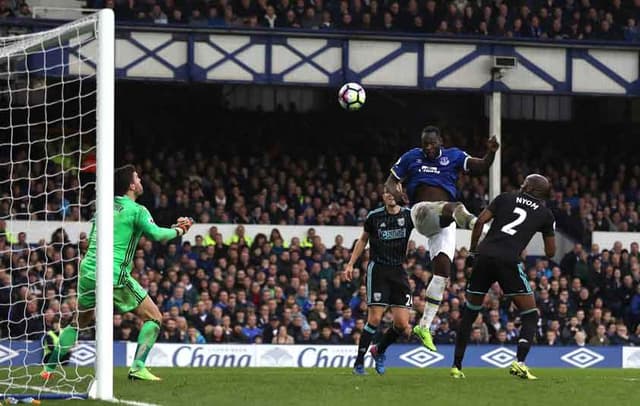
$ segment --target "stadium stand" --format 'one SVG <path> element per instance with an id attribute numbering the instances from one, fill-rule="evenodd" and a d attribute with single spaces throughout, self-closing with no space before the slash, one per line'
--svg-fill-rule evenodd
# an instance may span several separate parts
<path id="1" fill-rule="evenodd" d="M 342 132 L 330 127 L 317 130 L 321 134 L 335 134 L 319 137 L 306 125 L 318 119 L 294 113 L 282 113 L 259 119 L 260 127 L 224 126 L 211 131 L 231 135 L 213 145 L 199 145 L 191 155 L 182 147 L 167 143 L 165 148 L 145 149 L 144 137 L 135 134 L 124 147 L 122 163 L 139 164 L 146 190 L 140 201 L 151 211 L 159 224 L 171 224 L 178 214 L 192 216 L 199 223 L 289 224 L 308 225 L 361 225 L 367 211 L 377 207 L 388 169 L 397 156 L 388 151 L 399 151 L 412 146 L 418 130 L 405 129 L 393 135 L 385 127 L 352 135 L 355 147 L 340 140 Z M 590 247 L 592 231 L 640 231 L 638 204 L 640 200 L 640 165 L 633 163 L 633 148 L 623 149 L 613 156 L 609 150 L 599 148 L 599 141 L 586 139 L 577 147 L 571 138 L 558 136 L 564 131 L 550 132 L 549 127 L 518 128 L 516 134 L 505 134 L 503 191 L 516 190 L 529 172 L 540 172 L 549 177 L 554 185 L 554 197 L 549 203 L 557 219 L 557 227 L 578 242 Z M 50 166 L 47 178 L 12 183 L 0 182 L 0 218 L 90 220 L 93 214 L 91 183 L 77 180 L 95 176 L 95 157 L 91 151 L 81 157 L 70 155 L 66 159 L 83 162 L 84 169 L 79 174 L 68 172 L 63 179 L 54 166 Z M 460 179 L 460 200 L 476 214 L 488 204 L 488 179 L 484 177 L 473 178 L 463 174 Z M 472 154 L 484 154 L 483 140 L 473 132 L 465 139 L 466 129 L 452 127 L 444 131 L 448 144 L 461 146 Z M 29 171 L 26 163 L 8 164 L 9 156 L 0 156 L 0 178 L 20 177 Z M 309 147 L 317 141 L 326 155 L 310 154 L 300 149 L 298 128 L 305 128 Z M 622 131 L 607 136 L 611 145 L 629 145 L 628 132 Z M 242 113 L 228 119 L 236 123 L 247 115 Z M 50 193 L 63 183 L 65 193 Z M 237 154 L 226 160 L 218 151 Z M 14 159 L 24 156 L 26 151 L 15 150 Z M 238 148 L 237 139 L 243 139 L 245 147 Z M 555 143 L 553 150 L 546 147 L 550 139 Z M 604 165 L 597 162 L 621 162 L 617 165 Z M 361 152 L 357 158 L 348 148 Z M 560 151 L 573 150 L 570 157 Z"/>
<path id="2" fill-rule="evenodd" d="M 114 9 L 119 20 L 128 22 L 201 26 L 222 26 L 256 28 L 367 30 L 382 32 L 401 32 L 449 35 L 481 36 L 551 40 L 563 39 L 601 41 L 638 41 L 638 19 L 640 15 L 640 1 L 613 0 L 609 2 L 597 2 L 588 0 L 544 1 L 535 2 L 487 1 L 463 1 L 410 0 L 402 1 L 354 0 L 274 1 L 262 0 L 216 1 L 194 0 L 160 0 L 152 1 L 88 0 L 87 5 L 92 8 L 107 7 Z"/>
<path id="3" fill-rule="evenodd" d="M 194 244 L 156 244 L 143 239 L 136 253 L 133 273 L 166 315 L 160 342 L 294 342 L 351 343 L 358 339 L 366 312 L 362 282 L 366 258 L 359 265 L 359 275 L 353 283 L 347 283 L 340 274 L 353 241 L 282 241 L 276 231 L 264 236 L 223 235 L 216 231 L 195 239 Z M 195 155 L 176 150 L 167 139 L 167 151 L 143 149 L 145 137 L 132 137 L 123 148 L 123 161 L 139 163 L 146 190 L 140 201 L 151 210 L 158 224 L 171 224 L 178 215 L 193 215 L 199 222 L 319 225 L 361 225 L 367 210 L 379 205 L 380 187 L 394 156 L 380 154 L 381 149 L 400 151 L 413 143 L 408 130 L 395 137 L 384 131 L 366 134 L 367 143 L 360 158 L 344 154 L 317 156 L 296 154 L 296 129 L 302 128 L 300 114 L 284 114 L 268 120 L 251 120 L 277 130 L 278 138 L 244 127 L 217 142 L 212 150 L 197 147 Z M 591 165 L 584 162 L 632 162 L 623 154 L 606 157 L 588 137 L 578 147 L 567 139 L 530 127 L 537 135 L 520 134 L 517 142 L 505 134 L 503 190 L 515 189 L 527 172 L 539 170 L 551 177 L 556 194 L 551 202 L 561 230 L 575 237 L 577 244 L 557 265 L 543 258 L 524 258 L 543 318 L 538 334 L 538 344 L 563 345 L 585 342 L 591 345 L 640 344 L 640 274 L 638 245 L 603 247 L 590 245 L 590 230 L 637 230 L 640 165 Z M 56 232 L 42 249 L 24 233 L 7 234 L 5 221 L 0 220 L 0 329 L 2 336 L 34 337 L 52 326 L 59 312 L 64 326 L 75 307 L 75 278 L 77 271 L 76 253 L 86 250 L 87 240 L 72 241 L 62 232 Z M 69 187 L 77 176 L 65 180 L 65 195 L 45 194 L 45 185 L 35 179 L 30 183 L 13 182 L 14 190 L 6 190 L 7 182 L 0 183 L 0 219 L 25 219 L 21 213 L 32 211 L 32 219 L 91 218 L 91 207 L 78 202 L 79 196 L 90 201 L 91 192 Z M 488 310 L 478 321 L 474 336 L 480 343 L 509 341 L 517 337 L 518 319 L 510 303 L 495 290 L 485 303 Z M 451 286 L 438 316 L 436 342 L 451 344 L 460 319 L 460 308 L 467 275 L 464 249 L 457 254 Z M 416 292 L 414 317 L 419 317 L 424 304 L 423 291 L 430 278 L 428 252 L 413 243 L 407 264 Z M 461 176 L 462 200 L 476 213 L 487 204 L 487 179 Z M 139 324 L 132 313 L 114 317 L 115 339 L 136 340 Z M 241 132 L 247 146 L 228 160 L 215 153 L 219 150 L 234 151 L 223 139 L 236 143 Z M 445 129 L 447 142 L 465 146 L 456 127 Z M 471 137 L 464 148 L 473 153 L 482 153 L 480 138 Z M 91 178 L 93 156 L 82 157 L 88 171 L 76 175 Z M 611 145 L 625 145 L 624 132 L 608 137 Z M 327 134 L 325 150 L 342 150 Z M 12 166 L 14 176 L 27 169 L 18 163 Z M 48 188 L 63 180 L 48 176 Z M 543 147 L 554 136 L 554 150 Z M 559 154 L 572 149 L 571 158 Z M 58 172 L 52 164 L 50 175 Z M 34 314 L 25 320 L 22 314 Z"/>
<path id="4" fill-rule="evenodd" d="M 194 27 L 228 27 L 282 29 L 325 29 L 349 31 L 353 30 L 398 33 L 474 36 L 552 40 L 624 41 L 640 42 L 640 29 L 637 22 L 640 17 L 640 1 L 613 0 L 609 2 L 576 1 L 514 2 L 499 0 L 489 2 L 417 0 L 380 2 L 376 0 L 330 1 L 319 0 L 309 1 L 301 0 L 293 1 L 241 0 L 237 1 L 173 0 L 88 0 L 85 5 L 90 8 L 113 8 L 118 20 L 125 23 L 186 25 Z M 32 15 L 29 2 L 25 0 L 0 0 L 0 18 L 28 18 Z"/>
<path id="5" fill-rule="evenodd" d="M 341 271 L 350 251 L 350 243 L 323 241 L 318 237 L 310 244 L 286 241 L 287 249 L 278 243 L 276 235 L 256 235 L 249 244 L 247 239 L 224 243 L 231 236 L 220 236 L 206 246 L 203 238 L 195 243 L 153 243 L 143 238 L 136 252 L 132 272 L 165 314 L 160 342 L 265 343 L 352 343 L 358 339 L 366 317 L 365 293 L 362 276 L 368 260 L 367 254 L 359 262 L 353 283 L 345 281 Z M 523 258 L 529 279 L 535 290 L 542 318 L 537 339 L 538 345 L 640 345 L 640 255 L 637 242 L 626 248 L 618 243 L 611 247 L 592 247 L 585 250 L 579 243 L 557 265 L 544 258 L 531 259 Z M 45 247 L 28 243 L 28 235 L 20 234 L 12 245 L 4 223 L 0 221 L 0 337 L 37 339 L 58 321 L 65 326 L 76 307 L 77 252 L 85 252 L 87 240 L 71 241 L 63 230 L 56 230 Z M 485 305 L 487 311 L 478 318 L 474 335 L 479 343 L 513 342 L 517 335 L 519 320 L 513 305 L 496 287 L 488 294 Z M 466 250 L 462 249 L 456 253 L 454 273 L 436 322 L 436 343 L 451 343 L 460 320 L 460 310 L 468 271 L 465 267 Z M 405 267 L 411 272 L 411 283 L 415 288 L 413 317 L 419 317 L 424 305 L 424 289 L 431 277 L 428 252 L 412 243 Z M 137 338 L 139 323 L 132 313 L 114 316 L 115 340 L 133 340 Z M 87 330 L 84 339 L 92 338 Z"/>

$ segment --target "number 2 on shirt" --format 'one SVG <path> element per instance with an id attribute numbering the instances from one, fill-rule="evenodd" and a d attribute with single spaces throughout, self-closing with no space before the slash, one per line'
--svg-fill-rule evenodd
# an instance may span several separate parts
<path id="1" fill-rule="evenodd" d="M 517 233 L 516 227 L 521 224 L 525 221 L 527 216 L 527 212 L 521 208 L 515 207 L 513 211 L 518 217 L 513 221 L 505 225 L 501 229 L 501 231 L 507 234 L 512 236 Z"/>

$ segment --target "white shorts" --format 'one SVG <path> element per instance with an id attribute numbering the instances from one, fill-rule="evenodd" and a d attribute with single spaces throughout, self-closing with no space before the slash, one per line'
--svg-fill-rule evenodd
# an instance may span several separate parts
<path id="1" fill-rule="evenodd" d="M 454 258 L 456 245 L 456 223 L 452 222 L 448 227 L 441 228 L 439 232 L 427 238 L 428 244 L 428 249 L 432 261 L 439 253 L 443 253 L 448 256 L 452 262 Z"/>
<path id="2" fill-rule="evenodd" d="M 447 202 L 417 202 L 411 209 L 411 216 L 415 229 L 421 234 L 429 238 L 440 232 L 441 229 L 440 224 L 440 215 L 442 211 L 442 208 Z"/>
<path id="3" fill-rule="evenodd" d="M 456 223 L 452 222 L 448 227 L 440 228 L 440 214 L 442 210 L 442 206 L 448 202 L 417 202 L 411 209 L 411 216 L 416 230 L 427 238 L 430 255 L 433 260 L 439 253 L 443 253 L 453 260 L 455 254 L 456 242 Z"/>

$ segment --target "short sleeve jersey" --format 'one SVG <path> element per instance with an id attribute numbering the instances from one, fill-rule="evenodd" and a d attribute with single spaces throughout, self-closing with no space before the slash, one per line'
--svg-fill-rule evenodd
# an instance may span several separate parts
<path id="1" fill-rule="evenodd" d="M 398 214 L 391 214 L 383 207 L 369 212 L 364 225 L 364 230 L 369 234 L 370 252 L 370 257 L 373 262 L 392 266 L 401 265 L 405 260 L 407 247 L 411 233 L 414 228 L 409 209 L 403 207 Z"/>
<path id="2" fill-rule="evenodd" d="M 555 229 L 555 220 L 551 210 L 546 207 L 541 200 L 525 193 L 503 193 L 494 199 L 487 209 L 493 213 L 493 221 L 485 239 L 478 245 L 478 251 L 481 255 L 485 255 L 503 259 L 508 261 L 517 259 L 537 232 L 541 232 L 544 237 L 553 236 Z"/>
<path id="3" fill-rule="evenodd" d="M 439 187 L 445 190 L 449 194 L 451 201 L 456 200 L 457 192 L 456 184 L 458 179 L 458 172 L 462 169 L 466 171 L 469 155 L 465 152 L 457 148 L 441 148 L 441 152 L 439 156 L 433 160 L 429 159 L 421 148 L 414 148 L 402 155 L 399 160 L 395 163 L 391 169 L 391 173 L 398 179 L 406 182 L 406 188 L 411 204 L 415 204 L 415 192 L 417 187 L 422 184 Z"/>

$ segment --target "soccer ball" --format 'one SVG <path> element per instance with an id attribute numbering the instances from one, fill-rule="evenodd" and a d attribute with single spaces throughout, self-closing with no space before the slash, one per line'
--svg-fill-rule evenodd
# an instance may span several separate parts
<path id="1" fill-rule="evenodd" d="M 343 84 L 338 93 L 338 101 L 342 108 L 353 111 L 358 110 L 364 105 L 366 98 L 365 89 L 359 84 L 354 82 Z"/>

